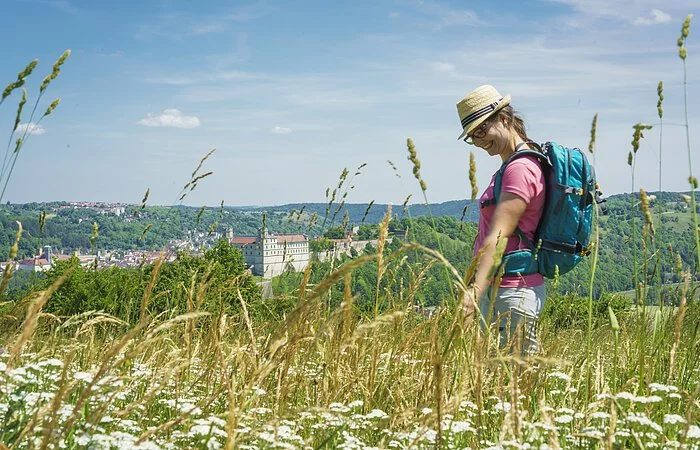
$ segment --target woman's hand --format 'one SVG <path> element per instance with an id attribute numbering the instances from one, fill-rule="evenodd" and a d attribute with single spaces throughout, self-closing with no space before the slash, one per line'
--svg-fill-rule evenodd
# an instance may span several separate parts
<path id="1" fill-rule="evenodd" d="M 468 286 L 462 301 L 460 305 L 460 311 L 464 318 L 465 322 L 474 316 L 476 308 L 478 308 L 479 296 L 480 290 L 474 285 L 470 285 L 472 286 Z"/>

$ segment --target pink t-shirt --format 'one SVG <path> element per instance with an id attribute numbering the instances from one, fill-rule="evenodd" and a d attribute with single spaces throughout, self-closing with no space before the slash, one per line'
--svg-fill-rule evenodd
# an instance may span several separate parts
<path id="1" fill-rule="evenodd" d="M 523 156 L 509 163 L 504 172 L 501 181 L 501 193 L 506 192 L 512 193 L 525 200 L 527 206 L 518 223 L 518 227 L 529 239 L 534 240 L 534 235 L 543 210 L 545 198 L 545 180 L 539 163 L 535 157 L 529 156 Z M 540 273 L 521 276 L 503 276 L 500 287 L 534 287 L 544 284 L 544 278 Z M 481 208 L 474 254 L 478 253 L 488 232 L 490 224 L 496 205 L 492 204 Z M 505 251 L 506 253 L 514 250 L 528 248 L 515 233 L 508 240 Z M 483 202 L 494 198 L 494 191 L 495 173 L 489 185 L 481 197 L 479 204 Z"/>

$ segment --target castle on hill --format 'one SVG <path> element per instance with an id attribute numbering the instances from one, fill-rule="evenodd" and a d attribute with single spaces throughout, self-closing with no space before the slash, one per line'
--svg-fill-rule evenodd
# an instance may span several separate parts
<path id="1" fill-rule="evenodd" d="M 263 216 L 263 223 L 256 236 L 233 236 L 230 229 L 228 239 L 231 245 L 239 249 L 242 253 L 248 266 L 253 274 L 269 278 L 280 275 L 286 270 L 292 268 L 296 271 L 303 271 L 310 262 L 309 241 L 306 234 L 272 234 L 267 229 L 265 216 Z"/>

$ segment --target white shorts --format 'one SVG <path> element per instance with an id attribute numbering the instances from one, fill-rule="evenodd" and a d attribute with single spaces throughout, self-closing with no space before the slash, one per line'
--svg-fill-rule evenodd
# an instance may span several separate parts
<path id="1" fill-rule="evenodd" d="M 499 334 L 499 345 L 503 348 L 516 334 L 518 327 L 522 327 L 522 354 L 533 354 L 539 349 L 536 334 L 537 320 L 543 309 L 546 298 L 545 284 L 534 287 L 503 287 L 498 289 L 492 303 L 491 295 L 486 295 L 480 300 L 479 308 L 486 322 L 490 324 L 496 324 Z M 481 322 L 483 327 L 485 322 Z"/>

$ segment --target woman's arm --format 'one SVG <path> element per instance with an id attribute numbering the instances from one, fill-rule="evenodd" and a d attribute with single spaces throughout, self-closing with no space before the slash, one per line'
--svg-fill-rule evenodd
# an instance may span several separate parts
<path id="1" fill-rule="evenodd" d="M 527 206 L 526 201 L 519 196 L 509 192 L 502 192 L 493 215 L 488 233 L 481 247 L 482 253 L 478 265 L 474 285 L 479 295 L 485 291 L 491 282 L 491 280 L 489 276 L 493 265 L 493 258 L 498 239 L 508 239 L 514 232 L 521 217 L 525 211 Z"/>

